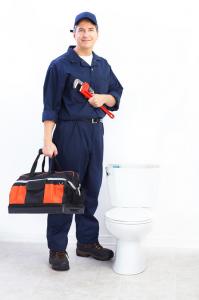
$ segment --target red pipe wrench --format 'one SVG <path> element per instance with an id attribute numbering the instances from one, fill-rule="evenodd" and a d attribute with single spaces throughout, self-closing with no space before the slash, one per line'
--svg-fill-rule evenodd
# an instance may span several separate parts
<path id="1" fill-rule="evenodd" d="M 94 93 L 94 90 L 90 87 L 89 83 L 85 82 L 80 81 L 82 80 L 76 79 L 75 78 L 73 85 L 73 87 L 79 90 L 82 95 L 84 95 L 84 97 L 88 99 L 92 97 Z M 102 110 L 111 118 L 113 119 L 115 117 L 114 114 L 109 111 L 105 106 L 100 106 L 102 107 L 98 107 Z"/>

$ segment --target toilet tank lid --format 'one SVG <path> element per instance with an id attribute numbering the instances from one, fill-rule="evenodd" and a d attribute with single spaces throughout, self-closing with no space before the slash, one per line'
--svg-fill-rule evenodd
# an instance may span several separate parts
<path id="1" fill-rule="evenodd" d="M 158 168 L 161 166 L 157 164 L 142 163 L 144 164 L 123 163 L 119 164 L 121 163 L 116 164 L 116 163 L 114 164 L 107 164 L 106 168 L 136 168 L 134 169 L 139 168 L 137 169 L 142 168 Z"/>
<path id="2" fill-rule="evenodd" d="M 113 208 L 106 212 L 106 217 L 116 221 L 129 222 L 143 222 L 150 221 L 152 218 L 152 212 L 150 208 L 130 207 L 132 208 L 126 207 L 115 207 L 117 208 Z"/>

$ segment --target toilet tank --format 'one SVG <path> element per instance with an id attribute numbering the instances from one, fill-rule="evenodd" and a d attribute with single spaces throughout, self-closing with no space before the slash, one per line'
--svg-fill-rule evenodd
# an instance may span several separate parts
<path id="1" fill-rule="evenodd" d="M 106 174 L 108 187 L 108 191 L 110 199 L 112 206 L 119 207 L 153 207 L 156 202 L 157 198 L 158 189 L 159 169 L 159 165 L 145 164 L 110 164 L 106 166 Z"/>

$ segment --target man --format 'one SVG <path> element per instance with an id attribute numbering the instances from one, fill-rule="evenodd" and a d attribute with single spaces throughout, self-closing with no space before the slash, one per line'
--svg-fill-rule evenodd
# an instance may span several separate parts
<path id="1" fill-rule="evenodd" d="M 84 257 L 92 257 L 101 261 L 109 260 L 114 256 L 113 251 L 102 247 L 99 243 L 98 239 L 99 231 L 99 225 L 97 220 L 94 216 L 98 202 L 98 196 L 102 180 L 103 144 L 103 138 L 104 130 L 102 120 L 106 114 L 99 107 L 104 105 L 111 110 L 117 110 L 123 89 L 106 60 L 98 56 L 92 51 L 95 43 L 98 37 L 98 25 L 95 15 L 89 12 L 83 12 L 76 16 L 74 24 L 73 33 L 76 42 L 76 46 L 70 46 L 66 53 L 53 60 L 48 68 L 44 85 L 44 108 L 42 118 L 44 125 L 44 140 L 43 155 L 51 157 L 57 154 L 57 158 L 63 170 L 73 170 L 79 173 L 80 177 L 80 182 L 86 193 L 85 206 L 85 210 L 84 214 L 75 215 L 77 244 L 76 255 Z M 47 234 L 48 246 L 50 250 L 49 262 L 54 270 L 68 270 L 69 266 L 68 255 L 66 251 L 68 240 L 67 236 L 72 221 L 73 215 L 59 214 L 48 214 Z M 79 91 L 73 88 L 73 82 L 77 78 L 84 82 L 88 82 L 96 93 L 87 101 Z M 55 126 L 55 128 L 52 139 L 52 133 Z"/>

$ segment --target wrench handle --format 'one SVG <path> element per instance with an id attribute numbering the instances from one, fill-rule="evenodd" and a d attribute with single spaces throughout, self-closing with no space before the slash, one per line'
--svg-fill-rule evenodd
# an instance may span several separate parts
<path id="1" fill-rule="evenodd" d="M 106 113 L 109 117 L 113 119 L 115 117 L 113 113 L 108 110 L 105 106 L 103 106 L 99 107 L 99 108 Z"/>

